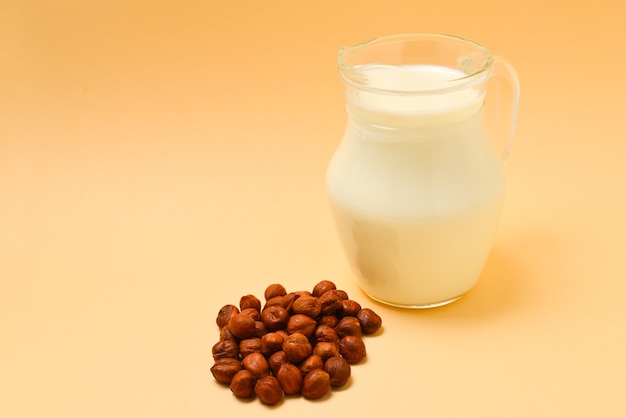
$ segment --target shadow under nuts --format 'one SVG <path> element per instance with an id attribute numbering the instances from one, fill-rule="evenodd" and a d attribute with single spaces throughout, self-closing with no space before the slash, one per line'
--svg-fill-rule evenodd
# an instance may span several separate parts
<path id="1" fill-rule="evenodd" d="M 304 290 L 289 292 L 282 284 L 269 284 L 264 293 L 265 303 L 250 293 L 240 297 L 239 305 L 231 304 L 224 305 L 217 313 L 216 324 L 219 329 L 219 341 L 213 345 L 212 352 L 214 363 L 210 371 L 217 381 L 229 387 L 233 395 L 238 398 L 248 398 L 256 396 L 261 403 L 268 405 L 276 405 L 282 402 L 285 395 L 294 396 L 301 395 L 308 399 L 321 399 L 333 388 L 345 386 L 351 377 L 351 365 L 359 363 L 367 356 L 363 336 L 375 333 L 382 327 L 382 319 L 370 309 L 362 307 L 331 281 L 323 280 L 315 285 L 311 291 Z"/>

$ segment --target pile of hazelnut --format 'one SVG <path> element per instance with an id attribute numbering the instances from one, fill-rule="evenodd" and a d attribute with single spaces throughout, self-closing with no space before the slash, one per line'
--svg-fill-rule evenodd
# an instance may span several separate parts
<path id="1" fill-rule="evenodd" d="M 333 282 L 325 280 L 316 284 L 312 291 L 287 292 L 284 286 L 277 284 L 268 285 L 264 295 L 266 301 L 263 307 L 260 300 L 253 295 L 242 296 L 238 307 L 231 304 L 222 306 L 215 321 L 220 329 L 220 340 L 211 348 L 215 363 L 210 370 L 217 381 L 229 386 L 235 396 L 241 398 L 256 396 L 263 404 L 274 405 L 280 403 L 284 395 L 301 395 L 309 399 L 318 399 L 325 395 L 334 387 L 345 386 L 351 375 L 351 364 L 360 363 L 367 355 L 362 335 L 375 333 L 382 326 L 381 318 L 370 309 L 362 308 L 359 303 L 350 299 L 345 291 L 338 290 Z"/>

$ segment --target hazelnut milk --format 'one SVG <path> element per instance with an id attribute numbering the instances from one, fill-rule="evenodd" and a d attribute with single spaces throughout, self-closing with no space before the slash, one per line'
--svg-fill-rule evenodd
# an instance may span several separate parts
<path id="1" fill-rule="evenodd" d="M 363 89 L 349 91 L 347 109 L 349 117 L 345 135 L 330 163 L 327 173 L 327 187 L 340 241 L 360 287 L 372 298 L 392 305 L 408 307 L 431 307 L 454 301 L 470 290 L 479 278 L 491 248 L 503 200 L 505 177 L 501 159 L 493 150 L 483 120 L 484 90 L 471 88 L 440 90 L 436 96 L 407 97 L 400 94 L 381 94 Z M 426 65 L 399 66 L 365 65 L 357 69 L 364 78 L 379 86 L 386 82 L 387 91 L 431 89 L 463 82 L 464 73 L 455 69 Z"/>

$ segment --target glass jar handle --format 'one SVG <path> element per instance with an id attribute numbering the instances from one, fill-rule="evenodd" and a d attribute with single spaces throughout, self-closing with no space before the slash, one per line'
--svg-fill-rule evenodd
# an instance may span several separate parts
<path id="1" fill-rule="evenodd" d="M 498 137 L 504 136 L 505 142 L 502 157 L 504 164 L 508 161 L 511 150 L 518 112 L 520 93 L 520 85 L 517 73 L 512 65 L 502 57 L 498 56 L 494 56 L 494 70 L 492 74 L 492 80 L 499 82 L 504 81 L 508 86 L 509 90 L 507 95 L 504 87 L 499 84 L 495 86 L 496 101 L 495 114 L 495 131 Z"/>

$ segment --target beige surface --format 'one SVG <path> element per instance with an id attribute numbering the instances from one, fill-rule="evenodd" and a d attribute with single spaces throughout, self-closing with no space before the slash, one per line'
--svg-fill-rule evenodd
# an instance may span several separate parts
<path id="1" fill-rule="evenodd" d="M 0 412 L 2 418 L 276 416 L 348 416 L 501 417 L 625 417 L 626 335 L 626 170 L 625 160 L 626 58 L 624 51 L 626 8 L 624 1 L 431 1 L 181 1 L 158 2 L 2 1 L 0 8 Z M 340 139 L 345 122 L 343 88 L 335 70 L 338 47 L 381 35 L 404 32 L 444 32 L 470 37 L 510 60 L 519 72 L 523 88 L 518 130 L 508 170 L 508 198 L 494 251 L 477 287 L 465 299 L 442 309 L 413 312 L 386 308 L 369 301 L 354 285 L 334 234 L 323 185 L 325 167 Z M 375 308 L 384 319 L 384 331 L 366 340 L 369 360 L 353 369 L 352 385 L 319 403 L 289 398 L 276 409 L 238 400 L 210 377 L 211 347 L 217 339 L 216 310 L 249 292 L 260 296 L 268 283 L 283 282 L 290 291 L 309 288 L 320 279 L 332 279 L 364 305 Z"/>

